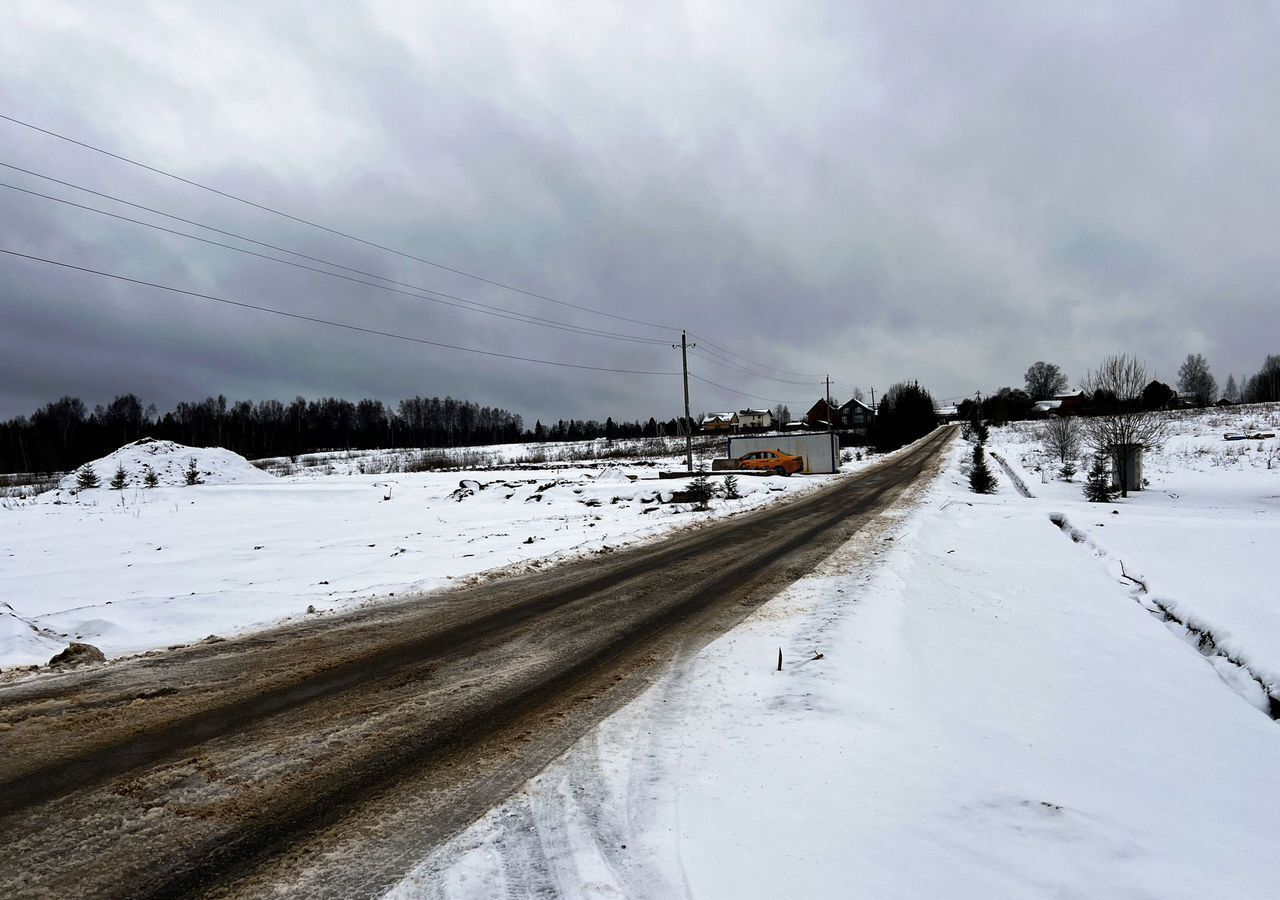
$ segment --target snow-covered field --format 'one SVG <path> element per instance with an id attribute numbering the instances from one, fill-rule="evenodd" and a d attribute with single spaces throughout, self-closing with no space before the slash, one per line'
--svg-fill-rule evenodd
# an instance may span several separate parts
<path id="1" fill-rule="evenodd" d="M 332 454 L 321 464 L 300 467 L 296 475 L 279 478 L 222 449 L 195 450 L 163 441 L 125 447 L 95 465 L 102 487 L 74 493 L 75 475 L 34 500 L 0 502 L 0 668 L 43 663 L 73 640 L 88 642 L 113 657 L 261 628 L 301 616 L 318 615 L 451 584 L 489 571 L 534 566 L 590 553 L 740 511 L 828 483 L 835 476 L 738 477 L 741 499 L 715 499 L 709 512 L 694 512 L 688 504 L 664 502 L 683 482 L 656 480 L 656 464 L 675 467 L 675 456 L 559 463 L 553 472 L 532 463 L 527 469 L 361 474 L 358 469 L 397 454 Z M 528 445 L 483 449 L 489 461 L 507 464 L 529 456 Z M 607 455 L 611 448 L 603 443 L 551 451 L 579 457 Z M 122 463 L 129 481 L 123 491 L 110 490 L 109 481 Z M 185 486 L 185 470 L 194 457 L 202 484 Z M 158 473 L 162 487 L 144 487 L 146 466 Z M 456 458 L 469 460 L 482 452 L 463 449 Z"/>
<path id="2" fill-rule="evenodd" d="M 683 459 L 685 441 L 681 436 L 610 440 L 603 439 L 555 443 L 537 442 L 454 448 L 320 451 L 291 457 L 273 457 L 255 460 L 254 464 L 275 475 L 308 478 L 358 474 L 394 474 L 429 470 L 507 467 L 530 469 L 550 469 L 577 466 L 597 467 L 621 462 L 648 467 L 664 466 L 677 467 Z M 710 458 L 724 453 L 725 441 L 699 434 L 693 441 L 694 465 L 709 464 Z"/>
<path id="3" fill-rule="evenodd" d="M 1181 414 L 1171 420 L 1171 436 L 1161 450 L 1145 455 L 1144 472 L 1148 487 L 1108 506 L 1084 502 L 1079 474 L 1070 484 L 1055 477 L 1058 466 L 1039 446 L 1037 425 L 1027 423 L 991 430 L 990 446 L 1016 470 L 1034 496 L 1038 507 L 1063 513 L 1078 535 L 1114 574 L 1126 573 L 1147 585 L 1146 602 L 1159 605 L 1197 631 L 1210 634 L 1221 651 L 1280 693 L 1280 438 L 1226 442 L 1224 433 L 1280 432 L 1280 403 Z"/>
<path id="4" fill-rule="evenodd" d="M 1204 656 L 1180 628 L 1151 613 L 1150 596 L 1214 622 L 1259 669 L 1270 665 L 1280 639 L 1267 618 L 1277 601 L 1280 471 L 1266 468 L 1270 445 L 1241 454 L 1221 448 L 1220 423 L 1203 414 L 1181 420 L 1167 450 L 1147 460 L 1151 489 L 1110 507 L 1084 503 L 1079 485 L 1040 485 L 1025 425 L 992 431 L 991 446 L 1017 468 L 1036 498 L 1019 495 L 1002 471 L 996 495 L 972 495 L 963 471 L 969 445 L 959 443 L 943 476 L 919 496 L 914 510 L 887 517 L 793 587 L 602 724 L 514 797 L 425 859 L 389 896 L 396 898 L 776 898 L 780 897 L 1133 898 L 1274 897 L 1280 875 L 1273 839 L 1280 827 L 1280 726 L 1258 708 L 1258 686 L 1221 658 Z M 1150 582 L 1151 595 L 1119 576 L 1119 559 L 1130 574 Z M 1050 522 L 1050 512 L 1066 516 L 1082 541 Z M 779 646 L 788 663 L 775 670 Z"/>

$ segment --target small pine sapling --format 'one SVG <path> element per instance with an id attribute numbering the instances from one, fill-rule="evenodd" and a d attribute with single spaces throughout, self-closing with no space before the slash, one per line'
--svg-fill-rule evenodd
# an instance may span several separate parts
<path id="1" fill-rule="evenodd" d="M 697 509 L 705 512 L 709 507 L 709 502 L 714 496 L 714 488 L 705 472 L 700 472 L 691 479 L 687 493 Z"/>
<path id="2" fill-rule="evenodd" d="M 110 486 L 112 490 L 123 490 L 128 481 L 127 473 L 122 463 L 120 463 L 117 468 L 110 482 Z"/>
<path id="3" fill-rule="evenodd" d="M 90 464 L 86 463 L 77 470 L 76 479 L 77 488 L 82 490 L 89 489 L 98 488 L 100 484 L 99 479 L 94 469 Z"/>
<path id="4" fill-rule="evenodd" d="M 989 436 L 989 428 L 985 421 L 980 420 L 975 423 L 974 431 L 978 444 L 983 445 L 987 443 Z"/>
<path id="5" fill-rule="evenodd" d="M 973 493 L 990 494 L 995 492 L 997 482 L 995 477 L 986 464 L 984 451 L 982 445 L 978 444 L 973 449 L 973 463 L 970 473 L 970 486 Z"/>
<path id="6" fill-rule="evenodd" d="M 1110 469 L 1106 459 L 1101 454 L 1095 455 L 1085 483 L 1083 489 L 1086 499 L 1091 502 L 1108 503 L 1113 500 L 1116 492 L 1112 485 Z"/>
<path id="7" fill-rule="evenodd" d="M 184 474 L 186 485 L 191 486 L 198 485 L 203 483 L 198 470 L 195 457 L 191 457 L 187 468 Z"/>
<path id="8" fill-rule="evenodd" d="M 723 490 L 723 496 L 727 499 L 739 499 L 741 496 L 739 489 L 737 475 L 729 474 L 724 477 Z"/>
<path id="9" fill-rule="evenodd" d="M 1067 459 L 1061 466 L 1058 472 L 1059 476 L 1064 480 L 1070 482 L 1078 470 L 1073 460 Z"/>
<path id="10" fill-rule="evenodd" d="M 146 463 L 143 481 L 146 488 L 156 488 L 159 484 L 159 477 L 152 467 Z"/>

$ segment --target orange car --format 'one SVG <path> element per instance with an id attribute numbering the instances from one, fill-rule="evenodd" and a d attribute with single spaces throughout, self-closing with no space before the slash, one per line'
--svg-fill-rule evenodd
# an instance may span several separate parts
<path id="1" fill-rule="evenodd" d="M 754 470 L 770 470 L 777 475 L 789 475 L 803 471 L 804 467 L 803 457 L 789 455 L 777 450 L 764 450 L 746 454 L 739 458 L 737 465 L 739 469 Z"/>

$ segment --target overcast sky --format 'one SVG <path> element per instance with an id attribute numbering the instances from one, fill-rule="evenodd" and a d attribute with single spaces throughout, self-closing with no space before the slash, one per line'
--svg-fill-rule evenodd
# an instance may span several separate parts
<path id="1" fill-rule="evenodd" d="M 679 328 L 697 334 L 692 372 L 755 397 L 692 382 L 694 413 L 781 401 L 807 408 L 830 371 L 836 397 L 916 378 L 941 400 L 1015 384 L 1035 359 L 1057 361 L 1075 381 L 1110 352 L 1133 351 L 1169 382 L 1187 352 L 1204 352 L 1218 378 L 1250 373 L 1280 347 L 1280 6 L 1264 2 L 825 3 L 344 3 L 6 2 L 0 14 L 0 113 L 427 260 L 637 322 L 605 317 L 506 290 L 328 234 L 0 120 L 0 161 L 369 273 L 541 318 L 663 343 L 612 339 L 513 322 L 280 265 L 0 188 L 0 247 L 261 306 L 444 343 L 581 365 L 655 372 L 679 371 Z M 254 398 L 455 395 L 536 417 L 673 417 L 681 405 L 679 378 L 569 369 L 498 359 L 306 323 L 0 255 L 0 418 L 25 413 L 68 392 L 93 404 L 129 390 L 161 407 L 215 393 Z M 0 181 L 246 247 L 242 243 L 1 167 Z M 762 378 L 702 358 L 703 348 L 733 352 L 796 384 Z"/>

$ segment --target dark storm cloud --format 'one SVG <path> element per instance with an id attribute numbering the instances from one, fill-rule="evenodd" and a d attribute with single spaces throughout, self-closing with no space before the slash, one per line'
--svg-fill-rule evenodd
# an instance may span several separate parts
<path id="1" fill-rule="evenodd" d="M 1186 352 L 1205 352 L 1221 378 L 1257 367 L 1280 328 L 1276 257 L 1280 67 L 1273 52 L 1278 16 L 1269 6 L 1186 4 L 662 4 L 637 7 L 384 3 L 330 5 L 84 4 L 10 3 L 0 35 L 0 110 L 393 247 L 581 305 L 691 331 L 771 367 L 839 377 L 838 395 L 912 376 L 945 397 L 1016 382 L 1034 358 L 1054 359 L 1076 378 L 1108 352 L 1135 351 L 1168 378 Z M 238 396 L 455 394 L 540 417 L 675 414 L 679 380 L 531 366 L 325 328 L 0 258 L 0 417 L 21 413 L 64 392 L 96 402 L 129 390 L 161 405 L 210 392 Z M 628 369 L 674 370 L 679 356 L 665 345 L 601 340 L 455 310 L 200 245 L 0 189 L 0 245 L 203 292 L 382 330 L 517 355 Z M 394 279 L 557 320 L 669 341 L 679 335 L 535 300 L 330 236 L 1 122 L 0 159 Z M 761 397 L 806 402 L 818 388 L 764 380 L 694 357 L 696 373 Z M 695 408 L 703 410 L 762 403 L 694 382 Z M 0 180 L 81 201 L 74 192 L 2 169 Z"/>

